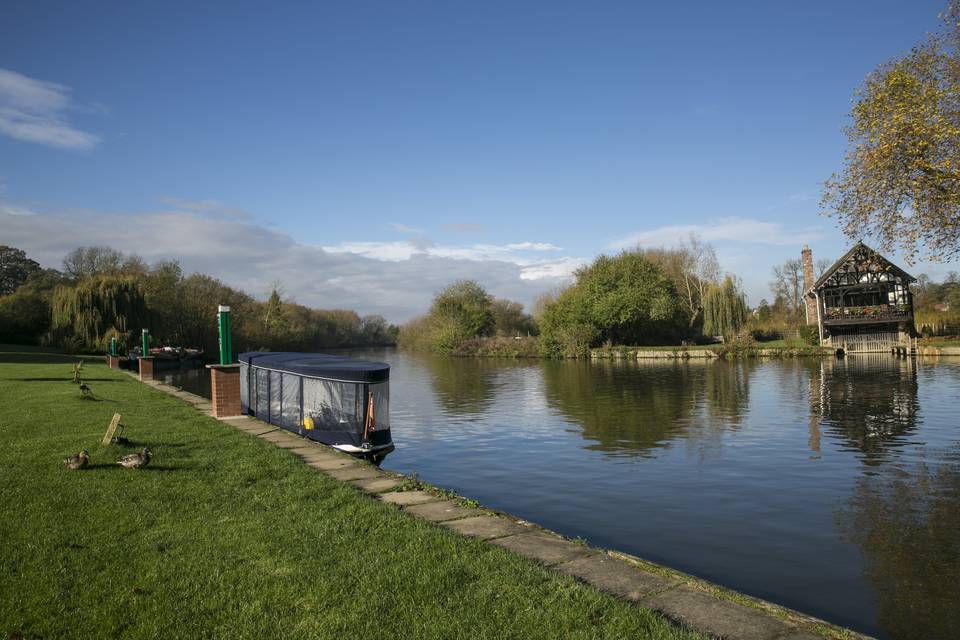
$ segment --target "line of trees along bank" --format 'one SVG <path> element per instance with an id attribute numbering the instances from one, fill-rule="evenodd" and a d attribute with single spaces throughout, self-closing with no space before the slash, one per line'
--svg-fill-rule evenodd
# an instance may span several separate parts
<path id="1" fill-rule="evenodd" d="M 258 300 L 207 275 L 196 273 L 185 277 L 177 261 L 167 261 L 149 265 L 140 258 L 105 247 L 88 247 L 75 250 L 64 259 L 63 270 L 42 269 L 21 250 L 0 246 L 0 342 L 57 346 L 72 351 L 105 351 L 112 336 L 124 347 L 136 346 L 141 328 L 149 328 L 155 345 L 189 346 L 214 352 L 217 342 L 215 316 L 217 304 L 230 304 L 233 318 L 233 343 L 238 351 L 260 349 L 302 351 L 351 346 L 379 346 L 395 344 L 399 329 L 380 316 L 360 316 L 352 310 L 316 310 L 284 299 L 276 286 L 266 302 Z"/>
<path id="2" fill-rule="evenodd" d="M 495 299 L 474 281 L 459 281 L 437 294 L 428 312 L 401 327 L 399 343 L 401 347 L 456 355 L 495 355 L 559 357 L 587 357 L 591 348 L 605 344 L 634 345 L 678 344 L 683 340 L 693 341 L 720 335 L 732 339 L 748 319 L 745 299 L 734 277 L 721 278 L 713 248 L 692 238 L 689 243 L 675 249 L 631 250 L 612 256 L 600 256 L 590 265 L 577 270 L 573 284 L 538 299 L 532 317 L 524 313 L 519 303 Z"/>

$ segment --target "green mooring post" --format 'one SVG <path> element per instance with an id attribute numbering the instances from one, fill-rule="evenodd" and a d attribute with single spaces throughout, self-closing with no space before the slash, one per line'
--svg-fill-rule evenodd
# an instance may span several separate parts
<path id="1" fill-rule="evenodd" d="M 150 335 L 148 329 L 144 328 L 142 331 L 142 356 L 146 357 L 150 356 L 149 351 Z"/>
<path id="2" fill-rule="evenodd" d="M 110 342 L 110 355 L 115 357 L 117 354 L 117 342 L 115 337 L 111 337 Z"/>
<path id="3" fill-rule="evenodd" d="M 218 322 L 220 365 L 228 365 L 232 363 L 231 321 L 230 318 L 230 307 L 226 305 L 219 305 L 217 318 Z"/>

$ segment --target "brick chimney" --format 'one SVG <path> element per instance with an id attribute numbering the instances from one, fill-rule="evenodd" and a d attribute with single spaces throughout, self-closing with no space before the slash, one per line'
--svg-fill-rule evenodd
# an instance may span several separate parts
<path id="1" fill-rule="evenodd" d="M 806 295 L 813 287 L 815 281 L 814 276 L 812 252 L 808 246 L 804 245 L 801 253 L 802 261 L 804 283 L 803 288 L 806 317 L 806 323 L 809 325 L 817 325 L 817 315 L 816 302 L 813 296 Z"/>

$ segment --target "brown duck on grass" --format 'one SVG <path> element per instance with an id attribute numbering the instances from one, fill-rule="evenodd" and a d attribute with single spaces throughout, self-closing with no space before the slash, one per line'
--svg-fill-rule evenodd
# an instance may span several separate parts
<path id="1" fill-rule="evenodd" d="M 121 458 L 117 463 L 119 465 L 125 468 L 141 468 L 146 466 L 150 462 L 151 456 L 150 450 L 146 447 L 140 452 L 127 455 Z"/>
<path id="2" fill-rule="evenodd" d="M 63 463 L 68 469 L 75 470 L 81 469 L 87 466 L 89 459 L 87 450 L 81 450 L 79 453 L 63 459 Z"/>

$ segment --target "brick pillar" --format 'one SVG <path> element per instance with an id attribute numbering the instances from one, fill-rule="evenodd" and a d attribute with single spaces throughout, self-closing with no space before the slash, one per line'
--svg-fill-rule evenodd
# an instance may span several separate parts
<path id="1" fill-rule="evenodd" d="M 119 369 L 119 357 L 108 354 L 106 357 L 106 362 L 107 366 L 111 369 Z"/>
<path id="2" fill-rule="evenodd" d="M 818 325 L 816 300 L 813 296 L 808 294 L 814 285 L 814 276 L 812 252 L 808 246 L 804 245 L 801 253 L 802 259 L 804 286 L 803 284 L 806 318 L 806 324 L 811 325 Z"/>
<path id="3" fill-rule="evenodd" d="M 218 418 L 241 415 L 240 392 L 240 365 L 207 365 L 211 376 L 211 395 L 213 410 L 213 416 Z"/>
<path id="4" fill-rule="evenodd" d="M 154 357 L 149 356 L 147 357 L 141 357 L 138 359 L 139 365 L 139 377 L 141 381 L 146 380 L 154 380 Z"/>

